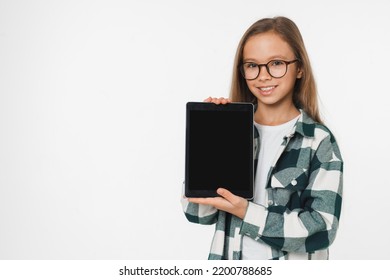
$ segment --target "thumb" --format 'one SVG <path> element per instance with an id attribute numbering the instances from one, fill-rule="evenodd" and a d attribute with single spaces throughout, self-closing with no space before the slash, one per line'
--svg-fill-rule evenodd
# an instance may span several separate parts
<path id="1" fill-rule="evenodd" d="M 227 200 L 232 203 L 236 200 L 237 196 L 232 193 L 228 190 L 223 188 L 218 188 L 217 191 L 217 193 Z"/>

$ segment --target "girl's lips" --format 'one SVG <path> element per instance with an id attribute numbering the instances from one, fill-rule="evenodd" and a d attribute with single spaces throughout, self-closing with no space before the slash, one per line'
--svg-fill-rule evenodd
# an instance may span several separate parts
<path id="1" fill-rule="evenodd" d="M 258 87 L 259 91 L 260 89 L 261 94 L 266 95 L 270 95 L 272 92 L 276 87 L 277 86 L 269 86 L 265 87 Z"/>

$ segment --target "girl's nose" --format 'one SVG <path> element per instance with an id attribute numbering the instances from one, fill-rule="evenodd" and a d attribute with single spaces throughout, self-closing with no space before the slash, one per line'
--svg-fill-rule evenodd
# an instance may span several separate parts
<path id="1" fill-rule="evenodd" d="M 261 65 L 263 66 L 259 66 L 259 77 L 258 75 L 259 80 L 268 80 L 272 78 L 269 73 L 268 70 L 265 65 Z"/>

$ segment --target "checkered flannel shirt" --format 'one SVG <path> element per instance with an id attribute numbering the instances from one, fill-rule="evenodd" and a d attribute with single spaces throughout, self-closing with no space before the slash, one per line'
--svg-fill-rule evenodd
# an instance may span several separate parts
<path id="1" fill-rule="evenodd" d="M 266 189 L 268 197 L 268 205 L 256 204 L 250 201 L 245 216 L 243 220 L 235 216 L 210 206 L 189 203 L 184 197 L 181 201 L 187 219 L 191 222 L 202 224 L 212 224 L 217 223 L 208 259 L 241 259 L 242 237 L 246 235 L 257 241 L 261 241 L 271 246 L 273 259 L 293 259 L 297 256 L 306 258 L 321 259 L 328 258 L 328 248 L 335 238 L 341 212 L 342 194 L 343 161 L 336 141 L 329 129 L 323 125 L 314 122 L 303 110 L 291 133 L 285 136 L 274 163 L 269 170 Z M 260 143 L 258 129 L 254 131 L 254 164 L 256 169 Z"/>

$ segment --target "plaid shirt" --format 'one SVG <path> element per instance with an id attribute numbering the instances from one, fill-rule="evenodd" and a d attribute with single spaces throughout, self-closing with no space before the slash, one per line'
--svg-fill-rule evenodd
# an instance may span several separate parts
<path id="1" fill-rule="evenodd" d="M 183 197 L 182 202 L 185 215 L 190 222 L 202 224 L 217 224 L 208 259 L 241 259 L 242 240 L 244 235 L 251 237 L 255 240 L 264 242 L 272 247 L 273 259 L 294 259 L 299 258 L 328 259 L 328 248 L 335 238 L 340 216 L 342 197 L 342 183 L 343 161 L 335 139 L 327 127 L 315 122 L 302 110 L 301 115 L 290 134 L 285 136 L 277 155 L 274 163 L 269 170 L 266 189 L 268 197 L 268 205 L 262 205 L 249 202 L 246 214 L 243 220 L 235 216 L 210 206 L 190 203 Z M 254 131 L 254 164 L 256 169 L 260 142 L 258 130 Z"/>

